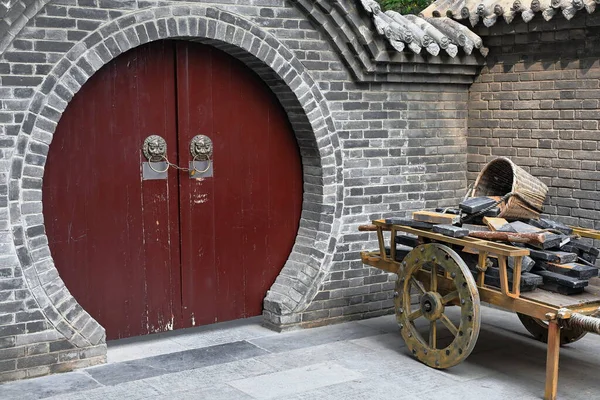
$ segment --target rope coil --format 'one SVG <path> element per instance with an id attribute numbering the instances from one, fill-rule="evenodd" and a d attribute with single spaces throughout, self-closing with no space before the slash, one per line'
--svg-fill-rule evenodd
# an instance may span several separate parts
<path id="1" fill-rule="evenodd" d="M 580 328 L 585 331 L 600 334 L 600 318 L 598 318 L 577 313 L 573 313 L 569 319 L 565 321 L 566 325 L 570 328 Z"/>

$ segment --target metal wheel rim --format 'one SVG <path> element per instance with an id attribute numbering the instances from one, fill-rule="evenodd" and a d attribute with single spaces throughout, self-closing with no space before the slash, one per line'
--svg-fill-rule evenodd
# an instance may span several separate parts
<path id="1" fill-rule="evenodd" d="M 412 250 L 404 259 L 396 284 L 397 297 L 395 303 L 397 320 L 404 340 L 410 352 L 422 362 L 431 367 L 441 369 L 451 367 L 458 364 L 472 352 L 478 338 L 480 325 L 480 305 L 479 294 L 473 276 L 464 262 L 457 253 L 447 246 L 433 243 L 421 245 Z M 445 303 L 457 302 L 461 310 L 461 316 L 459 326 L 455 326 L 444 314 L 438 319 L 430 322 L 428 339 L 423 338 L 416 328 L 413 321 L 425 315 L 422 303 L 418 309 L 411 308 L 411 288 L 414 284 L 420 293 L 438 293 Z M 454 285 L 454 290 L 444 293 L 437 292 L 437 273 L 442 269 L 451 275 Z M 455 337 L 448 346 L 441 349 L 437 349 L 437 326 L 439 320 Z M 413 276 L 420 270 L 427 271 L 432 278 L 435 271 L 436 277 L 433 289 L 429 284 L 427 289 Z M 430 267 L 430 271 L 422 268 L 426 266 Z M 448 326 L 448 321 L 453 327 Z"/>

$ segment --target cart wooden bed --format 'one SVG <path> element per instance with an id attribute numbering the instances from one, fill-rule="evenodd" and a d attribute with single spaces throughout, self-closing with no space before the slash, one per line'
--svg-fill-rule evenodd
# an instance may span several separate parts
<path id="1" fill-rule="evenodd" d="M 578 340 L 588 332 L 600 333 L 600 319 L 593 316 L 600 310 L 600 278 L 592 278 L 584 293 L 569 296 L 538 289 L 532 292 L 520 293 L 521 262 L 523 256 L 529 255 L 528 249 L 470 237 L 454 238 L 429 231 L 400 225 L 386 224 L 384 220 L 375 220 L 372 225 L 361 226 L 358 230 L 377 231 L 379 250 L 360 253 L 363 263 L 398 275 L 394 294 L 396 315 L 401 334 L 410 352 L 420 361 L 433 368 L 448 368 L 462 362 L 473 351 L 480 329 L 480 302 L 485 302 L 517 313 L 525 326 L 536 338 L 547 343 L 545 400 L 555 400 L 557 391 L 559 354 L 560 345 Z M 399 231 L 415 235 L 421 244 L 412 250 L 401 260 L 397 260 L 395 239 Z M 500 275 L 500 289 L 484 284 L 488 256 L 497 258 Z M 475 276 L 458 253 L 464 249 L 478 254 L 477 272 Z M 454 337 L 451 343 L 442 348 L 438 348 L 438 327 L 441 323 Z M 429 337 L 424 338 L 415 327 L 414 321 L 419 318 L 430 320 Z M 460 321 L 458 326 L 444 314 L 446 306 L 456 306 L 460 308 Z M 582 237 L 600 239 L 600 232 L 581 228 L 574 228 L 574 233 Z M 509 283 L 508 257 L 514 257 L 513 284 Z M 415 292 L 420 296 L 419 304 L 411 305 L 411 294 Z"/>

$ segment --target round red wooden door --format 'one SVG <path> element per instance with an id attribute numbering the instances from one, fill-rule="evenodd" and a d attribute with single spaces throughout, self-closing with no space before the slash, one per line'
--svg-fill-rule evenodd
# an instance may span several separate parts
<path id="1" fill-rule="evenodd" d="M 279 273 L 292 248 L 300 219 L 302 195 L 301 162 L 296 141 L 284 111 L 268 87 L 241 62 L 212 47 L 193 42 L 163 41 L 142 46 L 122 55 L 96 73 L 73 99 L 62 116 L 49 151 L 43 186 L 44 217 L 52 256 L 63 280 L 80 305 L 106 328 L 108 340 L 259 315 L 265 294 Z M 143 160 L 142 143 L 151 134 L 161 135 L 167 142 L 167 156 L 171 162 L 187 167 L 192 158 L 188 149 L 194 135 L 206 134 L 213 142 L 213 177 L 192 179 L 188 173 L 171 168 L 165 180 L 143 180 L 141 170 Z"/>

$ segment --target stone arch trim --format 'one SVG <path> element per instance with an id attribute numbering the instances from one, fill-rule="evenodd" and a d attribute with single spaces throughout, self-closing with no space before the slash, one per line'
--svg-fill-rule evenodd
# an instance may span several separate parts
<path id="1" fill-rule="evenodd" d="M 373 61 L 381 52 L 385 51 L 385 43 L 374 35 L 373 31 L 364 28 L 365 24 L 361 19 L 353 3 L 346 0 L 292 0 L 296 7 L 309 19 L 324 32 L 329 42 L 336 50 L 355 78 L 361 81 L 367 80 L 365 75 L 373 72 L 375 68 Z M 0 53 L 4 52 L 22 29 L 26 26 L 27 22 L 53 0 L 41 0 L 33 2 L 27 2 L 23 0 L 11 0 L 4 6 L 0 6 L 0 18 L 4 17 L 4 27 L 0 26 L 0 31 L 4 28 L 7 33 L 0 41 Z M 344 40 L 339 40 L 339 36 Z"/>
<path id="2" fill-rule="evenodd" d="M 49 321 L 57 330 L 79 348 L 105 342 L 105 331 L 73 298 L 60 277 L 52 260 L 43 222 L 41 195 L 43 171 L 53 134 L 60 118 L 73 96 L 94 73 L 115 57 L 137 46 L 160 39 L 183 38 L 209 43 L 240 59 L 264 79 L 278 97 L 287 113 L 297 138 L 302 156 L 304 175 L 304 190 L 303 209 L 299 229 L 294 247 L 280 274 L 265 298 L 264 314 L 268 323 L 279 325 L 300 321 L 300 314 L 315 294 L 329 267 L 338 237 L 343 193 L 341 189 L 341 151 L 332 119 L 323 96 L 301 62 L 272 35 L 241 16 L 218 8 L 191 5 L 160 7 L 128 14 L 105 24 L 78 43 L 58 62 L 34 95 L 19 134 L 19 145 L 12 163 L 10 185 L 22 194 L 24 190 L 41 200 L 25 207 L 15 202 L 10 217 L 14 241 L 28 287 Z"/>

